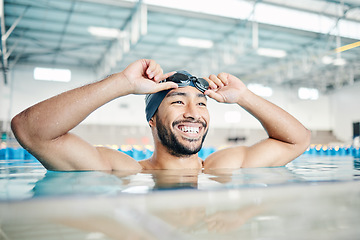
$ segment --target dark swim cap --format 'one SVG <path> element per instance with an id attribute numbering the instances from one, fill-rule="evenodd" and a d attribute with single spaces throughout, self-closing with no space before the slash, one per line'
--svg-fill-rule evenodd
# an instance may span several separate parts
<path id="1" fill-rule="evenodd" d="M 150 120 L 154 115 L 163 100 L 167 94 L 171 89 L 167 90 L 165 90 L 151 94 L 147 94 L 145 98 L 146 108 L 145 107 L 146 117 L 147 121 L 149 122 Z M 172 81 L 171 78 L 177 74 L 177 73 L 182 74 L 187 76 L 187 77 L 186 81 L 176 82 L 177 83 L 179 87 L 191 86 L 196 88 L 200 91 L 203 92 L 208 88 L 208 84 L 207 81 L 201 78 L 197 78 L 193 76 L 189 73 L 187 71 L 181 70 L 182 71 L 177 71 L 176 73 L 165 80 Z"/>

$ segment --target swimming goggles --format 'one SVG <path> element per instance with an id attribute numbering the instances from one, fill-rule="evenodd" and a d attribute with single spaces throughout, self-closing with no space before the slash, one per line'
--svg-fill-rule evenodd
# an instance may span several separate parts
<path id="1" fill-rule="evenodd" d="M 177 83 L 179 87 L 193 86 L 203 93 L 209 88 L 209 84 L 206 80 L 202 78 L 198 78 L 192 75 L 185 71 L 182 70 L 177 72 L 171 76 L 162 81 L 163 82 L 167 82 L 169 81 Z"/>

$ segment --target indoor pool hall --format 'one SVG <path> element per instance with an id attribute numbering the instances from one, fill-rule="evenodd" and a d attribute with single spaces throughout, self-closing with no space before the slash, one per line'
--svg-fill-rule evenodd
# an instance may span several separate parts
<path id="1" fill-rule="evenodd" d="M 351 240 L 360 239 L 360 22 L 360 2 L 356 0 L 294 0 L 213 0 L 1 0 L 0 5 L 0 71 L 0 240 L 311 240 Z"/>

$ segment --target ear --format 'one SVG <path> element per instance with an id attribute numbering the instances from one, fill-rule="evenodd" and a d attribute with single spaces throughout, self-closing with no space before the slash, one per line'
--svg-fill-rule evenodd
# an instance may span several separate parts
<path id="1" fill-rule="evenodd" d="M 150 127 L 154 127 L 155 126 L 154 115 L 149 121 L 149 125 Z"/>

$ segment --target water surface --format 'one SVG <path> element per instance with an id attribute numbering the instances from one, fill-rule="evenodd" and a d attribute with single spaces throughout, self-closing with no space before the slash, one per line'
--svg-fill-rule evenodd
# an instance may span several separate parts
<path id="1" fill-rule="evenodd" d="M 319 157 L 303 156 L 283 167 L 261 168 L 213 171 L 174 171 L 168 170 L 136 172 L 102 172 L 98 171 L 64 172 L 47 171 L 36 161 L 0 160 L 0 239 L 167 239 L 356 239 L 360 234 L 358 223 L 360 219 L 360 162 L 358 158 L 348 157 Z"/>

